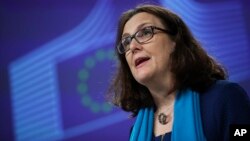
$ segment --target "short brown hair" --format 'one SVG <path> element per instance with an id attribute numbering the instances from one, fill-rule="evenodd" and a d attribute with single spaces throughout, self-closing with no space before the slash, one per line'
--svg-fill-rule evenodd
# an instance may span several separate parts
<path id="1" fill-rule="evenodd" d="M 141 5 L 122 14 L 119 21 L 116 40 L 115 45 L 117 46 L 120 42 L 124 27 L 126 23 L 130 18 L 139 13 L 144 12 L 151 14 L 159 18 L 162 23 L 166 29 L 170 30 L 175 35 L 170 35 L 171 39 L 176 42 L 176 46 L 174 52 L 170 56 L 170 62 L 171 70 L 174 75 L 175 79 L 174 90 L 182 90 L 186 88 L 190 88 L 195 91 L 201 93 L 207 89 L 215 80 L 223 79 L 227 79 L 227 74 L 224 68 L 219 64 L 211 57 L 205 51 L 194 37 L 186 25 L 180 17 L 174 13 L 162 7 L 154 5 Z M 118 69 L 110 88 L 113 94 L 112 99 L 113 103 L 118 106 L 122 108 L 123 110 L 131 112 L 135 115 L 137 114 L 140 108 L 154 105 L 153 99 L 148 89 L 144 86 L 138 83 L 134 78 L 126 61 L 124 54 L 119 54 L 116 48 L 116 54 L 119 60 Z"/>

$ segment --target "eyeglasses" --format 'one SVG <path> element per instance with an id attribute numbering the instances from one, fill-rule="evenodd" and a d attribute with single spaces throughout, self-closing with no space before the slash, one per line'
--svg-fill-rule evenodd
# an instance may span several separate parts
<path id="1" fill-rule="evenodd" d="M 152 39 L 152 37 L 157 33 L 153 31 L 157 30 L 155 29 L 160 30 L 166 33 L 173 34 L 169 31 L 158 27 L 152 26 L 149 26 L 145 27 L 137 31 L 137 32 L 130 36 L 128 36 L 122 39 L 120 43 L 119 43 L 117 47 L 118 51 L 120 54 L 124 54 L 126 52 L 130 49 L 130 43 L 132 42 L 133 38 L 140 44 L 141 44 L 145 43 L 151 39 Z"/>

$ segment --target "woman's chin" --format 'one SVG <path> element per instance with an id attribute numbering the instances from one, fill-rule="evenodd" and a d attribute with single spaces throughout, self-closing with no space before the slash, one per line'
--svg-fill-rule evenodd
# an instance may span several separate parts
<path id="1" fill-rule="evenodd" d="M 146 86 L 147 83 L 149 83 L 150 79 L 149 75 L 138 75 L 140 76 L 136 76 L 135 78 L 137 82 L 145 86 Z"/>

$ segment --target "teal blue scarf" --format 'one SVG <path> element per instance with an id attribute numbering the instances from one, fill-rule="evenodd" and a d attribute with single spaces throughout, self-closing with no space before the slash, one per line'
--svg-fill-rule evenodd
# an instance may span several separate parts
<path id="1" fill-rule="evenodd" d="M 199 95 L 199 94 L 195 92 L 188 89 L 189 90 L 179 92 L 176 97 L 174 107 L 174 121 L 172 129 L 171 137 L 171 141 L 206 141 L 203 131 L 202 126 L 200 110 Z M 130 137 L 130 141 L 150 141 L 152 140 L 153 130 L 153 125 L 154 121 L 153 119 L 154 115 L 154 111 L 152 107 L 150 108 L 144 108 L 140 109 L 136 120 Z"/>

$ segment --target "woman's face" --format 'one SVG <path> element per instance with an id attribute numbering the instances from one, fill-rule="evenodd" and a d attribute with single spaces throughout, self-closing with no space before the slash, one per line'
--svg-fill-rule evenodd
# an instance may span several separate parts
<path id="1" fill-rule="evenodd" d="M 169 64 L 169 58 L 170 54 L 174 51 L 175 46 L 175 42 L 171 40 L 167 33 L 160 30 L 155 29 L 154 31 L 155 33 L 151 39 L 145 43 L 140 44 L 133 38 L 129 46 L 130 48 L 125 54 L 126 60 L 128 64 L 134 78 L 141 84 L 147 86 L 158 81 L 164 79 L 169 76 L 170 71 Z M 159 18 L 151 14 L 144 12 L 135 15 L 125 24 L 122 36 L 125 37 L 133 34 L 139 30 L 149 26 L 154 26 L 160 28 L 165 29 Z"/>

